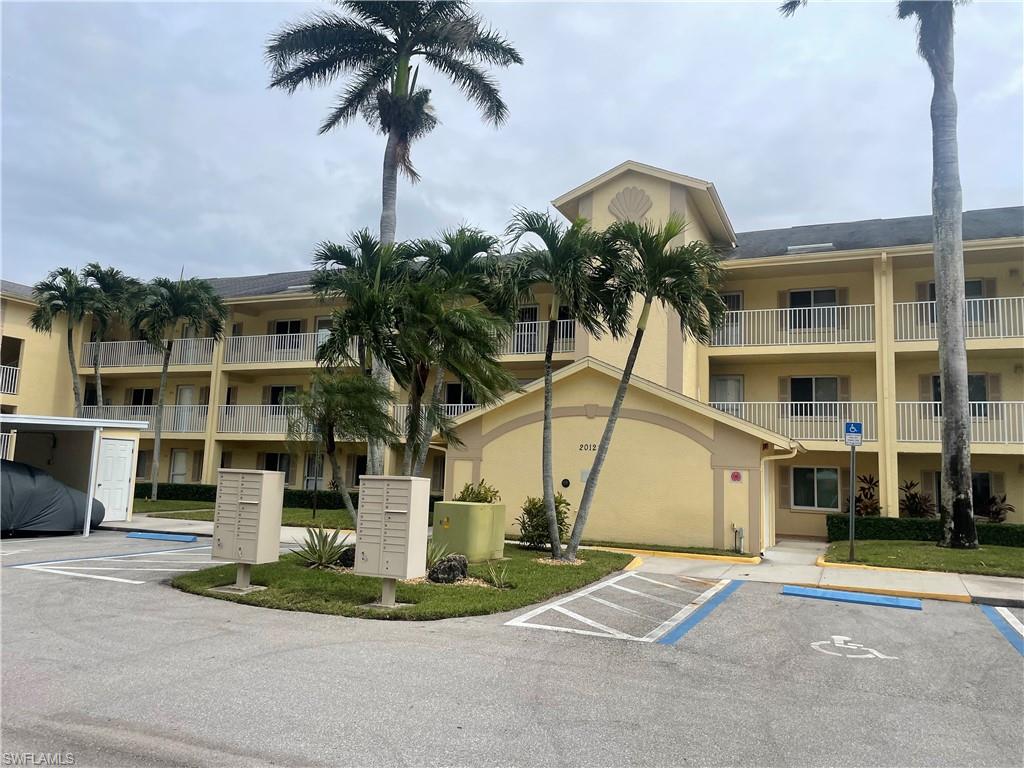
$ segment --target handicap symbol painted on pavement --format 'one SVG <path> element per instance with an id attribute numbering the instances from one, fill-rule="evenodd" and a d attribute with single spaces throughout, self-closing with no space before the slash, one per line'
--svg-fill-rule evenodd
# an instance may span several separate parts
<path id="1" fill-rule="evenodd" d="M 885 655 L 878 651 L 858 643 L 850 642 L 851 638 L 843 636 L 832 636 L 830 640 L 819 641 L 811 643 L 811 647 L 824 654 L 848 658 L 863 658 L 898 659 L 898 657 Z"/>

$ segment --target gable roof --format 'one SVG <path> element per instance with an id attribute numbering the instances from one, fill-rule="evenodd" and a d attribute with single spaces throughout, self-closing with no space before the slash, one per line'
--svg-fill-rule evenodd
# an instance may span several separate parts
<path id="1" fill-rule="evenodd" d="M 931 244 L 933 239 L 932 215 L 806 225 L 786 228 L 736 233 L 737 248 L 723 254 L 727 260 L 753 259 L 795 254 L 789 248 L 797 246 L 799 254 L 817 254 L 828 252 Z M 1024 236 L 1024 206 L 1017 206 L 967 211 L 963 213 L 963 241 Z M 818 248 L 806 248 L 809 246 L 823 246 Z"/>
<path id="2" fill-rule="evenodd" d="M 685 396 L 663 386 L 634 375 L 630 381 L 630 385 L 661 398 L 671 403 L 728 426 L 784 449 L 802 448 L 799 442 L 728 414 L 692 398 Z M 556 383 L 586 370 L 596 371 L 617 382 L 621 379 L 622 369 L 591 357 L 585 357 L 553 373 L 552 381 Z M 543 378 L 538 378 L 525 386 L 520 391 L 511 393 L 494 404 L 474 408 L 452 419 L 453 426 L 461 425 L 537 391 L 542 390 L 544 385 Z"/>
<path id="3" fill-rule="evenodd" d="M 15 282 L 6 280 L 0 280 L 0 296 L 6 298 L 10 297 L 20 299 L 31 300 L 32 296 L 32 287 Z"/>
<path id="4" fill-rule="evenodd" d="M 713 183 L 631 160 L 627 160 L 579 186 L 561 195 L 552 201 L 552 205 L 570 220 L 575 219 L 578 215 L 579 199 L 614 178 L 631 171 L 661 179 L 685 187 L 691 192 L 696 206 L 716 241 L 731 245 L 735 242 L 736 235 L 716 189 Z"/>

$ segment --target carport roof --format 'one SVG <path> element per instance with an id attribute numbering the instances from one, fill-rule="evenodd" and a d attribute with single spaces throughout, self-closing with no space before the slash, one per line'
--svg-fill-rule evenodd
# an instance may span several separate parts
<path id="1" fill-rule="evenodd" d="M 38 426 L 67 431 L 90 431 L 99 428 L 113 428 L 141 430 L 148 428 L 147 422 L 140 421 L 47 416 L 12 414 L 0 414 L 0 424 L 15 426 Z"/>
<path id="2" fill-rule="evenodd" d="M 663 386 L 634 375 L 630 381 L 630 386 L 636 387 L 672 403 L 738 430 L 749 434 L 783 449 L 803 449 L 799 442 L 741 419 Z M 554 383 L 588 369 L 601 373 L 617 381 L 621 379 L 622 369 L 591 357 L 586 357 L 555 372 L 552 378 Z M 520 392 L 512 393 L 494 404 L 471 409 L 453 419 L 454 425 L 461 425 L 544 387 L 543 378 L 539 378 L 524 387 Z"/>

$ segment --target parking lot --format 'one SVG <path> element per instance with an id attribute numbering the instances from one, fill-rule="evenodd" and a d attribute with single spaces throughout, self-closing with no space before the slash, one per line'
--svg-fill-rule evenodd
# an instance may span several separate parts
<path id="1" fill-rule="evenodd" d="M 183 594 L 166 585 L 174 570 L 202 567 L 210 557 L 201 539 L 195 547 L 125 539 L 123 534 L 100 532 L 92 536 L 2 541 L 2 734 L 5 752 L 71 752 L 79 765 L 568 765 L 1021 765 L 1024 761 L 1019 725 L 1024 715 L 1024 659 L 1001 628 L 977 605 L 925 601 L 919 611 L 783 596 L 779 585 L 682 577 L 642 571 L 622 573 L 551 603 L 510 614 L 432 622 L 377 622 L 257 608 Z M 1024 611 L 1006 611 L 1019 623 Z"/>

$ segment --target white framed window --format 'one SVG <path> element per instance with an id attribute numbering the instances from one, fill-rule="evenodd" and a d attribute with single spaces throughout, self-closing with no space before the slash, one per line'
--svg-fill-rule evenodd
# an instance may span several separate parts
<path id="1" fill-rule="evenodd" d="M 442 454 L 433 456 L 431 468 L 431 479 L 430 488 L 431 492 L 438 493 L 443 492 L 444 488 L 445 470 L 445 456 Z"/>
<path id="2" fill-rule="evenodd" d="M 324 479 L 324 454 L 307 454 L 305 462 L 304 485 L 304 490 L 313 490 L 314 488 L 321 490 L 325 488 Z"/>
<path id="3" fill-rule="evenodd" d="M 796 329 L 808 329 L 834 326 L 836 322 L 836 313 L 823 308 L 833 308 L 837 307 L 838 290 L 834 288 L 816 288 L 814 289 L 793 290 L 789 291 L 789 319 L 790 327 Z"/>
<path id="4" fill-rule="evenodd" d="M 984 298 L 984 279 L 965 279 L 964 286 L 965 299 L 977 299 Z M 933 281 L 928 283 L 928 297 L 930 301 L 936 301 L 936 283 Z"/>
<path id="5" fill-rule="evenodd" d="M 350 456 L 348 465 L 349 473 L 349 486 L 358 488 L 359 484 L 359 477 L 367 473 L 367 455 L 360 455 Z"/>
<path id="6" fill-rule="evenodd" d="M 809 377 L 790 377 L 790 398 L 792 402 L 835 402 L 839 400 L 839 381 L 837 376 L 813 376 Z"/>
<path id="7" fill-rule="evenodd" d="M 301 332 L 301 320 L 295 319 L 291 319 L 287 320 L 280 320 L 274 321 L 273 328 L 274 334 L 280 335 L 297 334 Z"/>
<path id="8" fill-rule="evenodd" d="M 445 403 L 452 405 L 475 405 L 476 402 L 471 390 L 460 382 L 450 382 L 445 384 Z"/>
<path id="9" fill-rule="evenodd" d="M 278 471 L 288 475 L 291 463 L 291 456 L 287 453 L 266 453 L 264 456 L 264 465 L 262 469 L 268 471 Z"/>
<path id="10" fill-rule="evenodd" d="M 152 450 L 139 450 L 137 457 L 136 478 L 141 479 L 148 479 L 150 475 L 152 463 Z"/>
<path id="11" fill-rule="evenodd" d="M 792 508 L 837 511 L 840 507 L 839 480 L 839 469 L 835 467 L 791 467 L 791 478 Z"/>

